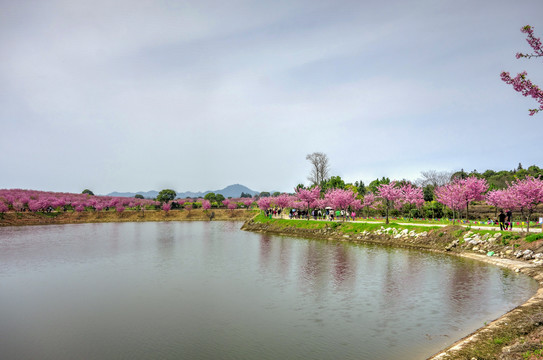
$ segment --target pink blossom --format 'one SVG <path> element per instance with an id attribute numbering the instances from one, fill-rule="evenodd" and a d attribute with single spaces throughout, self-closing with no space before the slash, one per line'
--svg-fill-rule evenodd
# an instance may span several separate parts
<path id="1" fill-rule="evenodd" d="M 527 212 L 527 231 L 529 231 L 529 224 L 530 218 L 536 207 L 538 205 L 543 202 L 543 181 L 539 178 L 535 178 L 527 175 L 525 179 L 518 179 L 511 184 L 510 183 L 509 189 L 518 203 L 520 209 Z"/>
<path id="2" fill-rule="evenodd" d="M 232 210 L 237 208 L 237 203 L 233 202 L 232 202 L 230 203 L 229 203 L 227 207 L 228 207 L 228 209 Z"/>
<path id="3" fill-rule="evenodd" d="M 320 194 L 321 190 L 319 186 L 315 186 L 315 187 L 311 189 L 307 189 L 297 188 L 296 191 L 296 195 L 299 201 L 303 204 L 304 204 L 304 209 L 309 209 L 312 205 L 314 201 L 320 197 Z"/>
<path id="4" fill-rule="evenodd" d="M 271 204 L 272 198 L 268 197 L 261 197 L 257 202 L 258 208 L 264 211 L 268 209 L 269 208 Z"/>
<path id="5" fill-rule="evenodd" d="M 356 200 L 355 193 L 349 190 L 339 189 L 329 189 L 325 195 L 325 199 L 326 199 L 329 205 L 335 209 L 340 209 L 345 210 L 349 208 Z"/>
<path id="6" fill-rule="evenodd" d="M 210 201 L 206 200 L 203 200 L 202 203 L 202 208 L 205 210 L 209 210 L 211 208 L 211 204 Z"/>
<path id="7" fill-rule="evenodd" d="M 527 73 L 525 71 L 518 74 L 513 79 L 508 72 L 501 72 L 501 80 L 512 85 L 516 92 L 520 92 L 523 96 L 530 96 L 536 100 L 536 102 L 540 104 L 539 108 L 529 109 L 530 113 L 529 115 L 532 116 L 536 113 L 543 110 L 543 91 L 536 85 L 531 82 L 527 77 Z M 534 36 L 533 27 L 526 25 L 520 31 L 527 34 L 527 43 L 533 48 L 534 52 L 533 54 L 516 53 L 516 59 L 523 57 L 529 58 L 534 57 L 543 57 L 543 48 L 541 40 Z"/>
<path id="8" fill-rule="evenodd" d="M 251 198 L 245 198 L 240 201 L 245 205 L 248 210 L 254 202 L 255 201 Z"/>
<path id="9" fill-rule="evenodd" d="M 382 184 L 378 186 L 379 197 L 380 197 L 386 209 L 386 224 L 390 223 L 389 222 L 389 211 L 401 197 L 402 195 L 401 189 L 396 187 L 396 183 L 397 182 L 393 181 L 389 184 Z"/>

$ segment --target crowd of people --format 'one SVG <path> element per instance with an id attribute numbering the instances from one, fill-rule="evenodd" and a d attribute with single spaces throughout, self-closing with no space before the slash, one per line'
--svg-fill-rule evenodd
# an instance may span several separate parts
<path id="1" fill-rule="evenodd" d="M 353 220 L 357 217 L 356 213 L 353 211 L 351 212 L 343 210 L 335 210 L 330 208 L 324 209 L 313 209 L 309 214 L 307 210 L 291 208 L 288 214 L 289 219 L 302 219 L 325 220 L 333 221 L 336 220 L 342 220 L 346 221 Z M 281 208 L 270 208 L 265 211 L 267 217 L 283 217 L 282 214 L 283 213 Z"/>

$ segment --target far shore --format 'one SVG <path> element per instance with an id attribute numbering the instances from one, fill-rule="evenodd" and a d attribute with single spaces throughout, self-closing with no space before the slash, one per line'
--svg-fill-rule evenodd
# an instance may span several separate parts
<path id="1" fill-rule="evenodd" d="M 254 210 L 240 209 L 214 209 L 206 210 L 200 209 L 184 210 L 172 210 L 168 212 L 160 210 L 148 210 L 144 211 L 126 210 L 122 212 L 110 211 L 93 212 L 89 211 L 77 212 L 70 211 L 64 212 L 38 213 L 26 212 L 21 213 L 9 212 L 0 215 L 0 227 L 11 226 L 43 225 L 60 224 L 96 223 L 117 222 L 145 222 L 152 221 L 156 222 L 165 221 L 245 221 L 255 216 L 258 212 Z"/>

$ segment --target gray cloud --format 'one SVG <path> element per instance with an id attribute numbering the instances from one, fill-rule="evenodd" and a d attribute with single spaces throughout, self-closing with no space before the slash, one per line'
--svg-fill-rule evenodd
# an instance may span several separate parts
<path id="1" fill-rule="evenodd" d="M 528 23 L 543 37 L 542 2 L 534 0 L 514 4 L 507 1 L 418 1 L 407 2 L 303 1 L 275 2 L 253 1 L 148 1 L 84 2 L 62 1 L 13 2 L 2 5 L 0 16 L 0 142 L 2 150 L 0 188 L 23 188 L 77 192 L 90 187 L 97 193 L 171 188 L 186 190 L 214 189 L 238 182 L 258 190 L 291 190 L 297 183 L 305 181 L 309 168 L 304 155 L 321 150 L 330 156 L 334 173 L 352 181 L 361 179 L 368 182 L 376 177 L 415 178 L 424 169 L 510 169 L 520 163 L 541 165 L 537 146 L 542 128 L 540 117 L 528 117 L 527 109 L 535 105 L 498 79 L 502 69 L 515 73 L 526 69 L 535 83 L 543 84 L 543 67 L 539 60 L 516 60 L 516 51 L 530 51 L 519 28 Z"/>

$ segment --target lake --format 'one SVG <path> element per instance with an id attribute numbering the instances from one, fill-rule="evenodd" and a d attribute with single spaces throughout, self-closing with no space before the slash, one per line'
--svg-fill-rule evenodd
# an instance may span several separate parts
<path id="1" fill-rule="evenodd" d="M 240 231 L 241 222 L 148 222 L 65 225 L 0 228 L 0 351 L 2 359 L 376 359 L 424 359 L 525 301 L 534 294 L 538 286 L 534 280 L 524 275 L 472 260 L 414 250 L 293 238 Z"/>

